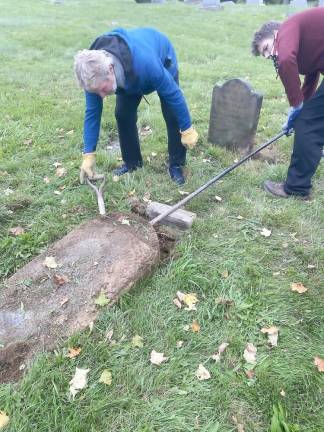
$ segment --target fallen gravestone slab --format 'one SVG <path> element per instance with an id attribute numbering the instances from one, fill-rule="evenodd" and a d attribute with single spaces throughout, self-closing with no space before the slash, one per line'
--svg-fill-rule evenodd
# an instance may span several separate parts
<path id="1" fill-rule="evenodd" d="M 113 303 L 137 281 L 149 273 L 159 260 L 159 242 L 155 231 L 145 220 L 136 215 L 115 214 L 108 217 L 94 219 L 83 224 L 52 245 L 44 252 L 11 276 L 0 289 L 0 363 L 0 383 L 15 381 L 21 377 L 24 366 L 29 363 L 38 352 L 54 348 L 58 342 L 87 327 L 96 319 L 99 310 L 94 301 L 101 292 Z M 50 269 L 44 264 L 46 257 L 53 257 L 58 267 Z"/>
<path id="2" fill-rule="evenodd" d="M 216 85 L 213 90 L 208 137 L 209 142 L 225 147 L 231 150 L 238 151 L 244 154 L 249 152 L 253 148 L 255 134 L 262 104 L 262 95 L 254 92 L 248 83 L 240 79 L 233 79 L 224 83 L 222 86 Z"/>

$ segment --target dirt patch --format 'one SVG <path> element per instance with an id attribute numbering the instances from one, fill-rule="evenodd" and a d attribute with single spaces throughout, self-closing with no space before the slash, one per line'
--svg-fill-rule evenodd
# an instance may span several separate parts
<path id="1" fill-rule="evenodd" d="M 145 220 L 134 214 L 115 214 L 108 217 L 102 217 L 86 222 L 54 244 L 8 279 L 0 291 L 0 343 L 4 346 L 0 351 L 0 382 L 15 381 L 23 372 L 20 367 L 22 363 L 27 365 L 37 352 L 54 348 L 60 340 L 67 338 L 77 331 L 83 329 L 96 319 L 99 312 L 93 301 L 102 290 L 110 300 L 110 304 L 114 303 L 123 292 L 127 291 L 140 279 L 150 273 L 159 260 L 159 242 L 156 232 Z M 44 263 L 46 257 L 54 257 L 58 266 L 54 269 L 47 268 Z"/>

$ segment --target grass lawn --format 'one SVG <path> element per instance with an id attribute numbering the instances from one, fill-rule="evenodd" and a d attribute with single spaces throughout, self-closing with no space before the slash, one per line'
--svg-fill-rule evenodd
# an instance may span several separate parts
<path id="1" fill-rule="evenodd" d="M 16 432 L 163 432 L 223 432 L 238 431 L 273 432 L 288 431 L 319 432 L 324 431 L 323 376 L 313 364 L 315 355 L 324 358 L 323 284 L 323 181 L 320 176 L 323 165 L 315 175 L 312 201 L 282 200 L 268 197 L 260 186 L 265 179 L 284 180 L 293 138 L 284 138 L 276 145 L 281 161 L 275 165 L 256 160 L 245 164 L 188 205 L 187 209 L 197 212 L 198 219 L 191 231 L 183 235 L 173 257 L 111 308 L 105 309 L 91 332 L 84 332 L 65 342 L 53 353 L 41 356 L 18 385 L 0 386 L 0 409 L 11 417 L 7 431 Z M 168 34 L 176 47 L 180 64 L 180 80 L 196 127 L 201 137 L 200 145 L 188 156 L 186 191 L 192 191 L 231 163 L 238 156 L 208 144 L 207 137 L 212 88 L 216 83 L 240 76 L 265 95 L 257 135 L 258 144 L 278 133 L 288 107 L 280 80 L 276 80 L 272 64 L 250 56 L 250 43 L 252 32 L 268 19 L 285 19 L 287 10 L 282 6 L 251 8 L 240 5 L 212 14 L 173 0 L 163 5 L 141 5 L 129 0 L 65 0 L 61 5 L 45 0 L 0 1 L 0 59 L 0 118 L 0 275 L 1 281 L 80 223 L 97 215 L 97 206 L 90 189 L 79 185 L 78 178 L 82 144 L 83 96 L 73 77 L 73 56 L 77 50 L 88 47 L 96 36 L 115 27 L 153 26 Z M 177 187 L 169 180 L 164 163 L 166 156 L 166 134 L 157 95 L 152 94 L 140 105 L 139 126 L 149 124 L 154 133 L 142 140 L 145 168 L 114 183 L 110 175 L 104 196 L 109 211 L 129 210 L 128 193 L 135 189 L 138 198 L 149 192 L 152 200 L 177 202 L 181 197 Z M 119 162 L 119 155 L 106 148 L 116 135 L 114 101 L 111 97 L 105 103 L 98 157 L 99 170 L 109 173 Z M 76 367 L 90 368 L 88 386 L 70 401 L 67 389 Z M 197 311 L 178 310 L 172 302 L 178 291 L 197 294 Z M 249 341 L 257 347 L 257 362 L 251 373 L 242 353 Z M 261 327 L 279 327 L 279 345 L 271 350 Z M 152 365 L 149 360 L 153 348 L 170 359 L 159 366 Z M 200 363 L 210 371 L 211 378 L 202 382 L 194 375 Z M 65 357 L 67 346 L 81 346 L 82 352 L 73 361 Z M 104 368 L 112 373 L 112 383 L 109 387 L 98 381 Z M 223 341 L 229 344 L 218 363 L 211 358 Z M 282 415 L 272 413 L 282 407 L 287 428 L 271 426 Z M 303 294 L 291 291 L 291 283 L 303 283 L 309 290 Z M 143 348 L 134 348 L 131 342 L 135 334 L 143 337 Z M 63 177 L 56 176 L 55 162 L 61 163 L 68 173 Z M 9 229 L 22 226 L 26 233 L 19 236 L 9 235 Z M 197 319 L 200 332 L 183 329 Z M 115 344 L 109 344 L 104 336 L 112 329 Z M 270 238 L 261 236 L 262 227 L 272 231 Z"/>

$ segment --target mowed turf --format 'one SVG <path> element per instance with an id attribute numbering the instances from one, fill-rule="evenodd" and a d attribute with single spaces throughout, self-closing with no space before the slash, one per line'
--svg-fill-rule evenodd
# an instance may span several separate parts
<path id="1" fill-rule="evenodd" d="M 197 212 L 198 218 L 191 230 L 183 235 L 172 257 L 111 308 L 105 308 L 93 328 L 62 342 L 55 352 L 40 357 L 18 385 L 0 386 L 0 409 L 11 417 L 7 431 L 16 432 L 177 432 L 227 432 L 239 430 L 261 432 L 286 430 L 273 424 L 283 418 L 289 431 L 320 432 L 324 430 L 323 375 L 313 364 L 315 355 L 324 358 L 323 319 L 323 184 L 320 166 L 314 179 L 313 199 L 309 202 L 274 199 L 263 193 L 261 186 L 265 179 L 284 180 L 293 138 L 283 138 L 273 147 L 280 157 L 276 166 L 260 159 L 246 163 L 189 204 L 186 209 Z M 97 35 L 116 27 L 152 26 L 166 33 L 174 43 L 179 59 L 181 84 L 200 138 L 199 146 L 188 155 L 187 182 L 181 190 L 191 192 L 234 161 L 239 156 L 208 144 L 207 136 L 212 87 L 231 78 L 245 78 L 264 98 L 256 141 L 261 143 L 279 132 L 288 106 L 281 83 L 277 80 L 271 63 L 251 56 L 250 42 L 253 31 L 268 19 L 285 19 L 288 10 L 283 6 L 252 8 L 240 5 L 213 14 L 174 0 L 161 5 L 141 5 L 129 0 L 65 0 L 62 4 L 33 0 L 14 2 L 0 0 L 0 55 L 1 61 L 0 84 L 0 223 L 0 276 L 2 281 L 56 240 L 62 237 L 81 222 L 97 215 L 97 204 L 90 190 L 78 182 L 82 145 L 83 93 L 76 85 L 73 74 L 73 57 L 77 50 L 88 47 Z M 104 200 L 109 211 L 129 210 L 128 195 L 147 196 L 156 201 L 172 203 L 182 198 L 178 188 L 170 181 L 166 171 L 166 133 L 157 95 L 153 94 L 140 104 L 138 127 L 149 125 L 154 133 L 142 139 L 145 168 L 114 183 L 110 174 L 121 156 L 109 147 L 116 134 L 113 97 L 105 101 L 100 142 L 98 146 L 98 168 L 109 176 Z M 69 385 L 76 368 L 90 368 L 88 385 L 72 401 L 69 397 Z M 178 310 L 172 301 L 178 290 L 198 295 L 197 311 Z M 243 352 L 248 342 L 257 347 L 257 361 L 250 379 L 246 373 L 251 367 L 244 361 Z M 279 327 L 278 347 L 270 349 L 261 327 Z M 149 360 L 153 349 L 170 358 L 159 366 L 152 365 Z M 211 379 L 199 381 L 195 374 L 200 363 L 210 371 Z M 112 384 L 108 386 L 98 381 L 104 368 L 112 373 Z M 229 344 L 218 363 L 211 358 L 223 341 Z M 80 355 L 72 360 L 65 356 L 67 347 L 82 347 Z M 309 289 L 303 294 L 291 291 L 291 284 L 299 282 Z M 25 235 L 11 236 L 8 230 L 18 226 L 24 227 Z M 131 340 L 136 335 L 143 337 L 143 348 L 133 347 Z M 62 178 L 56 175 L 57 161 L 68 171 Z M 193 332 L 190 327 L 194 319 L 200 324 L 200 332 Z M 263 228 L 271 230 L 270 238 L 260 235 Z M 105 336 L 113 329 L 113 344 Z M 272 414 L 281 407 L 285 414 Z M 181 339 L 183 348 L 176 348 Z"/>

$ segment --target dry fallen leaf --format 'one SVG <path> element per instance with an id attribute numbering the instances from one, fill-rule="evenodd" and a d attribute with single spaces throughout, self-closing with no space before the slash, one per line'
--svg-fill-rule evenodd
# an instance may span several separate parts
<path id="1" fill-rule="evenodd" d="M 223 201 L 221 200 L 223 199 L 219 196 L 215 195 L 215 200 L 219 202 Z"/>
<path id="2" fill-rule="evenodd" d="M 20 227 L 22 226 L 16 226 L 18 227 L 14 227 L 10 229 L 9 228 L 9 233 L 13 235 L 13 236 L 17 236 L 21 235 L 25 233 L 24 228 Z"/>
<path id="3" fill-rule="evenodd" d="M 261 331 L 262 333 L 267 334 L 268 334 L 268 341 L 272 347 L 277 346 L 278 338 L 278 334 L 279 330 L 277 327 L 273 326 L 272 327 L 266 328 L 262 328 Z"/>
<path id="4" fill-rule="evenodd" d="M 54 162 L 56 163 L 53 163 L 53 165 L 56 169 L 57 168 L 62 166 L 62 164 L 58 162 Z"/>
<path id="5" fill-rule="evenodd" d="M 266 228 L 262 228 L 261 232 L 259 233 L 263 236 L 266 237 L 270 237 L 271 235 L 271 230 L 269 230 Z"/>
<path id="6" fill-rule="evenodd" d="M 225 279 L 228 278 L 229 274 L 229 272 L 226 268 L 223 272 L 222 270 L 221 276 Z"/>
<path id="7" fill-rule="evenodd" d="M 237 418 L 234 416 L 232 416 L 233 423 L 234 423 L 237 428 L 237 432 L 244 432 L 244 428 L 242 424 L 238 422 Z"/>
<path id="8" fill-rule="evenodd" d="M 130 197 L 134 196 L 134 195 L 136 191 L 136 189 L 134 189 L 128 192 L 128 196 Z"/>
<path id="9" fill-rule="evenodd" d="M 70 384 L 70 393 L 73 399 L 74 399 L 77 393 L 81 390 L 86 387 L 87 383 L 87 375 L 90 370 L 91 369 L 84 369 L 76 368 L 75 374 L 69 384 Z"/>
<path id="10" fill-rule="evenodd" d="M 295 291 L 301 294 L 306 292 L 309 289 L 307 288 L 301 283 L 292 283 L 291 286 L 291 290 L 294 291 Z"/>
<path id="11" fill-rule="evenodd" d="M 112 383 L 112 375 L 110 371 L 106 369 L 104 370 L 103 370 L 99 379 L 99 382 L 103 383 L 107 385 L 111 385 Z"/>
<path id="12" fill-rule="evenodd" d="M 185 341 L 180 340 L 178 342 L 177 340 L 176 346 L 178 349 L 182 347 L 184 342 Z"/>
<path id="13" fill-rule="evenodd" d="M 283 389 L 280 391 L 280 395 L 283 397 L 285 397 L 286 394 L 284 390 Z"/>
<path id="14" fill-rule="evenodd" d="M 167 361 L 168 359 L 168 357 L 164 357 L 164 353 L 160 353 L 155 351 L 156 350 L 152 350 L 150 357 L 150 360 L 152 364 L 159 365 L 163 362 Z"/>
<path id="15" fill-rule="evenodd" d="M 99 306 L 102 307 L 106 306 L 110 301 L 106 296 L 105 292 L 103 291 L 101 291 L 101 292 L 97 298 L 96 298 L 94 303 Z"/>
<path id="16" fill-rule="evenodd" d="M 49 256 L 50 257 L 46 257 L 44 263 L 43 261 L 43 265 L 51 269 L 53 269 L 57 268 L 58 265 L 55 260 L 55 257 Z"/>
<path id="17" fill-rule="evenodd" d="M 223 305 L 230 306 L 234 304 L 234 300 L 223 298 L 220 297 L 215 299 L 215 303 L 218 304 Z"/>
<path id="18" fill-rule="evenodd" d="M 43 178 L 44 183 L 49 184 L 51 180 L 50 180 L 47 176 Z"/>
<path id="19" fill-rule="evenodd" d="M 308 264 L 307 267 L 309 269 L 315 269 L 316 267 L 316 265 Z"/>
<path id="20" fill-rule="evenodd" d="M 81 348 L 81 347 L 78 348 L 70 347 L 68 351 L 68 354 L 65 356 L 71 359 L 76 358 L 80 353 L 82 349 Z"/>
<path id="21" fill-rule="evenodd" d="M 2 429 L 6 427 L 9 423 L 10 419 L 4 411 L 0 411 L 0 429 Z"/>
<path id="22" fill-rule="evenodd" d="M 185 196 L 189 195 L 189 192 L 181 190 L 178 190 L 179 194 L 183 196 Z"/>
<path id="23" fill-rule="evenodd" d="M 237 217 L 238 220 L 243 220 L 244 219 L 243 216 L 239 215 Z"/>
<path id="24" fill-rule="evenodd" d="M 317 368 L 319 372 L 324 372 L 324 359 L 319 358 L 321 357 L 316 356 L 315 358 L 314 356 L 314 364 Z"/>
<path id="25" fill-rule="evenodd" d="M 141 336 L 137 335 L 135 335 L 132 339 L 131 343 L 133 347 L 135 347 L 142 348 L 144 344 L 143 343 L 143 338 Z"/>
<path id="26" fill-rule="evenodd" d="M 216 361 L 217 362 L 219 362 L 221 357 L 221 355 L 225 350 L 229 344 L 227 343 L 222 343 L 218 348 L 217 353 L 212 355 L 212 359 Z"/>
<path id="27" fill-rule="evenodd" d="M 113 182 L 118 182 L 120 179 L 120 177 L 116 175 L 115 174 L 112 178 Z"/>
<path id="28" fill-rule="evenodd" d="M 247 343 L 243 356 L 247 363 L 254 364 L 256 363 L 256 358 L 257 348 L 251 343 Z"/>
<path id="29" fill-rule="evenodd" d="M 112 339 L 112 338 L 114 331 L 112 328 L 111 330 L 109 330 L 106 332 L 105 341 L 111 341 Z"/>
<path id="30" fill-rule="evenodd" d="M 67 170 L 63 167 L 58 167 L 56 170 L 56 176 L 59 177 L 63 177 L 67 174 Z"/>
<path id="31" fill-rule="evenodd" d="M 183 302 L 184 300 L 185 294 L 179 291 L 178 290 L 176 294 L 180 302 Z"/>
<path id="32" fill-rule="evenodd" d="M 211 378 L 211 376 L 209 372 L 203 365 L 204 364 L 199 364 L 198 369 L 196 371 L 196 376 L 198 379 L 199 380 L 207 380 Z"/>
<path id="33" fill-rule="evenodd" d="M 63 285 L 68 282 L 70 282 L 69 278 L 67 276 L 58 274 L 55 274 L 53 279 L 54 279 L 55 284 L 59 285 L 59 286 Z"/>
<path id="34" fill-rule="evenodd" d="M 189 307 L 198 302 L 198 298 L 197 298 L 196 294 L 192 293 L 188 294 L 185 294 L 184 299 L 183 297 L 183 302 Z"/>
<path id="35" fill-rule="evenodd" d="M 254 378 L 255 374 L 254 370 L 250 369 L 245 371 L 246 376 L 250 379 Z"/>
<path id="36" fill-rule="evenodd" d="M 174 298 L 173 301 L 173 302 L 177 308 L 181 309 L 182 307 L 182 305 L 178 298 Z"/>
<path id="37" fill-rule="evenodd" d="M 191 323 L 191 328 L 193 332 L 199 332 L 200 330 L 200 326 L 197 320 L 193 320 L 192 325 Z"/>
<path id="38" fill-rule="evenodd" d="M 56 195 L 60 195 L 63 193 L 61 191 L 55 190 L 54 193 Z"/>
<path id="39" fill-rule="evenodd" d="M 127 219 L 122 219 L 121 222 L 121 224 L 130 226 L 130 221 Z"/>

